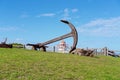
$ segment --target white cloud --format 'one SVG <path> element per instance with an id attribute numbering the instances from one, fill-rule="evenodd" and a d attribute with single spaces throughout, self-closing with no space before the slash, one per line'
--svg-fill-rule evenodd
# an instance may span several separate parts
<path id="1" fill-rule="evenodd" d="M 77 16 L 75 16 L 71 13 L 75 13 L 79 11 L 78 10 L 77 8 L 71 9 L 65 8 L 65 9 L 58 11 L 54 12 L 56 13 L 50 13 L 52 12 L 40 14 L 36 16 L 37 18 L 42 17 L 51 17 L 55 16 L 61 18 L 61 19 L 70 20 L 74 18 L 74 19 L 78 19 L 79 18 L 78 14 Z M 24 17 L 24 16 L 23 15 L 23 17 Z"/>
<path id="2" fill-rule="evenodd" d="M 120 34 L 120 17 L 115 17 L 117 18 L 103 19 L 99 19 L 91 21 L 79 27 L 78 32 L 81 34 L 87 35 L 98 36 L 111 37 L 115 36 L 119 36 Z"/>
<path id="3" fill-rule="evenodd" d="M 72 9 L 72 11 L 73 13 L 78 12 L 78 9 Z"/>
<path id="4" fill-rule="evenodd" d="M 62 16 L 62 19 L 69 20 L 74 19 L 76 19 L 80 16 L 76 15 L 76 16 L 73 14 L 71 13 L 75 13 L 79 11 L 78 10 L 77 8 L 71 9 L 66 8 L 62 11 L 64 12 L 61 12 Z"/>
<path id="5" fill-rule="evenodd" d="M 17 27 L 0 27 L 0 31 L 2 32 L 11 31 L 16 31 L 17 29 Z"/>
<path id="6" fill-rule="evenodd" d="M 14 43 L 20 43 L 24 40 L 21 38 L 16 38 L 14 41 Z"/>
<path id="7" fill-rule="evenodd" d="M 28 18 L 30 16 L 26 14 L 23 14 L 19 17 L 22 18 Z"/>
<path id="8" fill-rule="evenodd" d="M 68 8 L 65 8 L 63 11 L 63 19 L 67 20 L 72 19 L 70 17 Z"/>
<path id="9" fill-rule="evenodd" d="M 40 17 L 43 16 L 46 17 L 52 17 L 56 15 L 57 14 L 51 13 L 43 13 L 45 14 L 41 14 L 36 17 Z"/>

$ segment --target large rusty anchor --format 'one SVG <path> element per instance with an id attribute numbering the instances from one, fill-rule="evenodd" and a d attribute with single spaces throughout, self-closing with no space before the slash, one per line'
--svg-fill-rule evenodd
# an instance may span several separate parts
<path id="1" fill-rule="evenodd" d="M 37 48 L 43 48 L 44 50 L 45 52 L 46 50 L 46 46 L 45 45 L 58 41 L 66 38 L 73 37 L 73 42 L 74 40 L 73 45 L 70 51 L 68 52 L 71 53 L 74 49 L 75 51 L 78 40 L 78 36 L 77 31 L 74 26 L 74 25 L 69 22 L 65 20 L 62 20 L 60 21 L 66 24 L 69 24 L 67 25 L 71 28 L 71 32 L 62 36 L 58 37 L 48 41 L 42 43 L 32 44 L 28 44 L 26 45 L 33 46 L 34 50 L 37 50 Z"/>

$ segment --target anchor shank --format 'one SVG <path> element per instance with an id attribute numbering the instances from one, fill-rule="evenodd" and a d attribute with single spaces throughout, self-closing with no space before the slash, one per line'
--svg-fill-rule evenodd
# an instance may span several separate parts
<path id="1" fill-rule="evenodd" d="M 39 46 L 41 46 L 46 45 L 60 40 L 73 36 L 71 35 L 73 34 L 69 33 L 64 35 L 53 39 L 45 42 L 44 43 L 40 43 Z"/>

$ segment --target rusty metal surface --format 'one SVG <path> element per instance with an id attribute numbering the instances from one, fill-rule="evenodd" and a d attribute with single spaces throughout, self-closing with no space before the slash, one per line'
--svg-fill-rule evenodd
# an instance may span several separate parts
<path id="1" fill-rule="evenodd" d="M 60 20 L 63 22 L 67 24 L 68 24 L 71 29 L 71 33 L 70 31 L 71 36 L 69 37 L 73 37 L 73 42 L 74 40 L 73 45 L 70 51 L 68 52 L 71 53 L 74 49 L 75 51 L 78 40 L 78 34 L 76 29 L 73 24 L 67 21 L 63 20 Z"/>
<path id="2" fill-rule="evenodd" d="M 45 45 L 58 41 L 66 38 L 73 37 L 73 45 L 70 51 L 68 52 L 71 53 L 74 49 L 75 51 L 78 40 L 78 36 L 77 31 L 74 26 L 74 25 L 69 22 L 65 20 L 62 20 L 60 21 L 66 24 L 71 28 L 71 32 L 59 37 L 53 39 L 42 43 L 32 44 L 26 44 L 28 45 L 41 48 L 42 47 Z"/>
<path id="3" fill-rule="evenodd" d="M 0 44 L 0 48 L 12 48 L 12 44 Z"/>

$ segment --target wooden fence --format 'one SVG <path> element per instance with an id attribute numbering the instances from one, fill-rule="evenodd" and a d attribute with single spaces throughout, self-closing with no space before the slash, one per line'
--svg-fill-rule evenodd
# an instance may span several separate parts
<path id="1" fill-rule="evenodd" d="M 90 49 L 94 50 L 94 55 L 99 55 L 97 56 L 101 55 L 108 56 L 111 51 L 112 54 L 112 52 L 120 54 L 120 51 L 118 50 L 110 50 L 110 49 L 106 47 L 102 48 L 88 48 L 88 47 L 85 49 Z M 50 45 L 48 49 L 47 47 L 47 51 L 55 52 L 59 52 L 57 47 L 55 46 L 51 46 L 50 48 Z M 66 50 L 68 51 L 67 54 L 69 51 L 70 49 Z M 64 52 L 63 51 L 63 53 L 64 53 Z"/>
<path id="2" fill-rule="evenodd" d="M 85 49 L 90 49 L 94 50 L 94 55 L 98 55 L 97 56 L 101 55 L 108 56 L 110 52 L 113 53 L 111 52 L 116 53 L 120 55 L 120 50 L 110 50 L 110 49 L 106 47 L 102 48 L 88 48 L 88 47 Z M 59 51 L 57 46 L 49 46 L 49 47 L 45 49 L 49 52 L 61 52 Z M 63 53 L 68 53 L 70 49 L 69 47 L 66 51 L 62 52 Z M 84 49 L 84 48 L 83 47 L 83 49 Z"/>
<path id="3" fill-rule="evenodd" d="M 120 54 L 120 51 L 118 50 L 110 50 L 109 48 L 105 47 L 103 48 L 98 48 L 94 49 L 94 54 L 97 55 L 103 55 L 108 56 L 110 54 L 115 54 L 113 55 L 117 54 Z"/>

